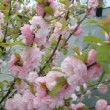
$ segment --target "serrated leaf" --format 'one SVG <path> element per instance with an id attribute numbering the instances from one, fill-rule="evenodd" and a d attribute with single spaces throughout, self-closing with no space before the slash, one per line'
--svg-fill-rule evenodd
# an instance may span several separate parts
<path id="1" fill-rule="evenodd" d="M 60 77 L 57 81 L 56 85 L 55 85 L 51 91 L 48 91 L 48 94 L 53 97 L 60 91 L 62 87 L 64 87 L 67 83 L 66 79 L 64 77 Z"/>

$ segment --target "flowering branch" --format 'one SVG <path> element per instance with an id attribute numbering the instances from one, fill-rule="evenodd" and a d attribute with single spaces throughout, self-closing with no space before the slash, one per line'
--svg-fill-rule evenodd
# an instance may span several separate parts
<path id="1" fill-rule="evenodd" d="M 52 57 L 53 57 L 59 45 L 61 38 L 61 34 L 58 39 L 57 43 L 52 53 L 49 58 L 44 65 L 40 70 L 38 74 L 40 75 L 40 73 L 41 75 L 46 66 L 51 60 L 52 62 Z"/>

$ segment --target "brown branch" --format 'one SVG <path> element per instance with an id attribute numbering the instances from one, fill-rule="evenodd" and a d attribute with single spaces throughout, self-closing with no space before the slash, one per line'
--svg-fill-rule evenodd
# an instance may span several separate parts
<path id="1" fill-rule="evenodd" d="M 15 80 L 10 86 L 9 90 L 7 92 L 4 97 L 0 100 L 0 104 L 2 104 L 3 101 L 8 97 L 11 92 L 13 88 L 14 83 L 15 85 Z"/>
<path id="2" fill-rule="evenodd" d="M 48 64 L 52 59 L 52 58 L 54 55 L 58 47 L 62 36 L 60 35 L 58 39 L 57 43 L 52 53 L 49 58 L 44 65 L 40 70 L 38 74 L 40 74 L 38 75 L 42 74 L 42 73 L 45 68 L 47 63 Z"/>
<path id="3" fill-rule="evenodd" d="M 88 69 L 93 66 L 97 64 L 97 62 L 95 62 L 89 65 L 87 65 L 87 69 Z"/>
<path id="4" fill-rule="evenodd" d="M 72 33 L 70 33 L 70 34 L 66 40 L 65 39 L 65 44 L 68 42 L 71 37 L 77 30 L 81 24 L 87 17 L 89 15 L 86 14 L 82 19 L 79 23 L 78 21 L 78 24 Z M 88 12 L 92 11 L 91 10 L 91 8 L 90 8 Z"/>

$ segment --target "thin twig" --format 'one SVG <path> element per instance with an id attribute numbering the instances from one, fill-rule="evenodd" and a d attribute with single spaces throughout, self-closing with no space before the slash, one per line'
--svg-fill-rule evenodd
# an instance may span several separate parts
<path id="1" fill-rule="evenodd" d="M 3 101 L 8 97 L 11 92 L 13 88 L 14 83 L 15 85 L 15 80 L 10 86 L 9 90 L 8 91 L 5 95 L 6 96 L 2 97 L 1 101 L 0 99 L 0 103 L 1 105 Z"/>
<path id="2" fill-rule="evenodd" d="M 62 36 L 60 35 L 58 39 L 57 43 L 52 53 L 49 58 L 44 65 L 40 70 L 38 74 L 40 75 L 43 71 L 45 68 L 47 63 L 48 64 L 52 59 L 52 58 L 54 55 L 58 47 Z"/>

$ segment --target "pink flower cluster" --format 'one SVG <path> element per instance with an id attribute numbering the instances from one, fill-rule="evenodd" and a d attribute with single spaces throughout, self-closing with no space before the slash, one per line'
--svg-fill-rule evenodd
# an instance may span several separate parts
<path id="1" fill-rule="evenodd" d="M 29 84 L 27 87 L 25 84 L 24 89 L 24 93 L 23 90 L 23 86 L 20 87 L 22 88 L 18 88 L 22 90 L 22 91 L 19 90 L 21 94 L 17 93 L 13 98 L 7 100 L 6 105 L 6 109 L 9 110 L 17 110 L 15 109 L 22 110 L 52 110 L 56 107 L 63 106 L 64 104 L 64 98 L 67 98 L 71 96 L 74 91 L 72 87 L 68 85 L 66 85 L 63 87 L 62 88 L 56 95 L 57 96 L 51 97 L 48 93 L 49 90 L 50 92 L 55 85 L 57 80 L 57 79 L 65 75 L 62 72 L 53 71 L 49 72 L 46 76 L 42 77 L 38 77 L 36 73 L 34 72 L 29 73 L 28 77 L 27 79 L 28 83 L 34 84 L 35 90 L 35 94 L 33 94 L 26 88 L 29 88 Z"/>
<path id="2" fill-rule="evenodd" d="M 48 72 L 46 76 L 38 77 L 37 73 L 35 72 L 31 72 L 27 74 L 25 74 L 25 71 L 30 71 L 28 69 L 31 71 L 39 65 L 40 57 L 41 57 L 40 52 L 38 49 L 39 48 L 27 48 L 29 49 L 25 49 L 20 58 L 19 56 L 17 59 L 16 55 L 12 56 L 12 57 L 9 63 L 10 69 L 13 75 L 17 77 L 22 79 L 20 84 L 15 83 L 15 88 L 22 94 L 17 94 L 12 98 L 7 100 L 6 105 L 6 109 L 9 110 L 14 110 L 18 109 L 27 110 L 52 110 L 56 107 L 63 106 L 64 104 L 64 99 L 66 99 L 72 96 L 73 92 L 74 93 L 77 86 L 81 86 L 82 85 L 89 79 L 97 76 L 96 73 L 96 71 L 92 70 L 91 71 L 92 77 L 88 77 L 91 76 L 90 74 L 89 76 L 90 69 L 88 73 L 87 67 L 84 63 L 76 57 L 73 56 L 65 58 L 63 62 L 61 64 L 61 70 L 63 71 L 52 71 Z M 62 77 L 67 81 L 65 85 L 63 85 L 55 96 L 48 95 L 50 90 L 51 92 L 56 85 L 59 78 L 60 78 Z M 88 61 L 87 59 L 88 64 L 90 64 L 97 60 L 95 58 L 96 53 L 95 50 L 91 50 L 88 55 Z M 84 104 L 80 103 L 78 104 L 70 106 L 72 107 L 72 110 L 78 110 L 84 106 Z M 97 71 L 100 70 L 100 68 L 97 68 Z M 97 105 L 96 103 L 96 107 L 97 109 Z M 100 110 L 102 109 L 98 109 L 96 110 Z M 93 54 L 93 56 L 90 55 Z M 97 67 L 96 65 L 95 69 Z M 20 106 L 17 105 L 19 104 Z M 26 66 L 26 70 L 25 69 Z"/>
<path id="3" fill-rule="evenodd" d="M 56 11 L 57 13 L 57 1 L 55 0 L 48 0 L 45 2 L 46 1 L 43 2 L 42 0 L 42 3 L 36 3 L 36 8 L 35 6 L 36 12 L 37 12 L 39 16 L 43 16 L 43 18 L 46 14 L 46 16 L 50 14 L 47 13 L 43 11 L 45 10 L 42 10 L 46 7 L 51 7 L 54 12 L 54 15 Z M 48 4 L 48 5 L 47 6 L 47 4 Z"/>
<path id="4" fill-rule="evenodd" d="M 25 78 L 28 74 L 28 72 L 33 70 L 33 69 L 38 67 L 41 59 L 41 53 L 39 49 L 40 48 L 34 47 L 35 48 L 30 47 L 32 48 L 26 48 L 22 54 L 23 55 L 16 55 L 16 54 L 11 56 L 11 58 L 8 64 L 9 64 L 9 68 L 11 72 L 11 73 L 14 77 Z"/>
<path id="5" fill-rule="evenodd" d="M 91 8 L 96 8 L 97 7 L 99 3 L 98 0 L 88 0 L 88 7 Z"/>
<path id="6" fill-rule="evenodd" d="M 72 57 L 68 57 L 65 59 L 64 60 L 61 64 L 61 68 L 62 70 L 65 74 L 67 78 L 67 80 L 69 84 L 74 86 L 74 87 L 82 85 L 85 81 L 86 80 L 87 72 L 87 68 L 85 64 L 80 60 L 78 58 Z"/>
<path id="7" fill-rule="evenodd" d="M 49 27 L 48 23 L 40 16 L 34 16 L 30 22 L 31 25 L 27 24 L 23 24 L 25 25 L 22 27 L 21 28 L 21 32 L 23 36 L 23 39 L 24 43 L 28 44 L 32 44 L 35 43 L 39 46 L 44 45 L 46 42 L 46 36 L 48 35 L 49 31 L 48 27 Z"/>
<path id="8" fill-rule="evenodd" d="M 72 104 L 71 107 L 72 110 L 81 110 L 85 105 L 82 103 L 77 103 L 79 104 L 74 105 L 76 104 Z"/>
<path id="9" fill-rule="evenodd" d="M 110 105 L 107 105 L 107 101 L 103 99 L 101 99 L 97 101 L 96 104 L 95 109 L 98 110 L 110 110 Z"/>
<path id="10" fill-rule="evenodd" d="M 94 63 L 95 63 L 97 64 L 95 64 L 89 68 L 88 67 L 87 75 L 88 79 L 92 79 L 96 78 L 100 76 L 102 72 L 102 69 L 100 65 L 98 64 L 96 62 L 96 51 L 92 49 L 92 50 L 89 51 L 88 55 L 87 64 L 90 65 Z"/>

